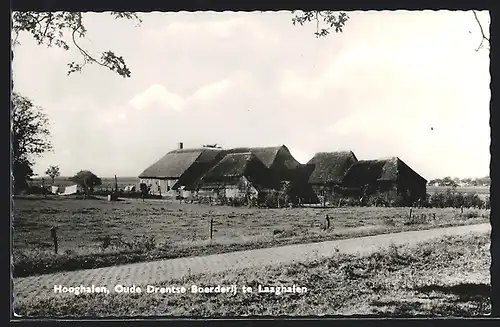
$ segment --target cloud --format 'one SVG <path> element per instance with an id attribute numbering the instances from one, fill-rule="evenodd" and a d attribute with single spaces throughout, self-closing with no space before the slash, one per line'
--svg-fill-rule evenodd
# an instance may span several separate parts
<path id="1" fill-rule="evenodd" d="M 232 38 L 243 38 L 251 42 L 263 42 L 270 43 L 279 41 L 278 34 L 269 29 L 264 25 L 254 20 L 241 17 L 236 17 L 225 19 L 211 19 L 207 20 L 200 17 L 200 19 L 193 21 L 174 21 L 161 28 L 156 29 L 152 29 L 147 32 L 147 37 L 154 39 L 178 39 L 181 43 L 195 39 L 199 40 L 208 38 L 212 40 L 226 41 Z"/>
<path id="2" fill-rule="evenodd" d="M 145 109 L 153 105 L 156 105 L 177 111 L 183 110 L 184 103 L 184 99 L 180 95 L 170 92 L 162 85 L 157 84 L 153 84 L 144 91 L 140 93 L 135 96 L 130 100 L 130 104 L 139 110 Z"/>
<path id="3" fill-rule="evenodd" d="M 231 76 L 203 85 L 197 89 L 190 95 L 184 98 L 178 94 L 167 90 L 165 86 L 157 84 L 152 85 L 142 92 L 134 96 L 129 103 L 138 110 L 143 110 L 155 106 L 162 108 L 170 108 L 178 112 L 182 111 L 193 105 L 207 106 L 231 96 L 231 92 L 241 90 L 245 91 L 254 88 L 252 77 L 248 73 L 241 71 L 236 71 Z"/>

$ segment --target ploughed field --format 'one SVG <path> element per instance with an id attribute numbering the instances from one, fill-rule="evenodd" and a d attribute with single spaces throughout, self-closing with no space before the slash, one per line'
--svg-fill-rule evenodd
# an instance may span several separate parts
<path id="1" fill-rule="evenodd" d="M 45 197 L 14 198 L 13 227 L 14 276 L 28 276 L 58 271 L 100 267 L 126 263 L 196 255 L 204 255 L 256 248 L 348 238 L 393 232 L 489 222 L 489 210 L 444 208 L 412 209 L 411 217 L 409 208 L 366 207 L 267 209 L 258 208 L 213 206 L 154 200 L 129 199 L 110 203 L 104 199 L 88 199 L 53 197 Z M 58 254 L 54 254 L 53 243 L 49 229 L 57 225 Z M 326 229 L 326 215 L 330 216 L 330 227 Z M 210 222 L 213 218 L 212 237 L 210 241 Z"/>

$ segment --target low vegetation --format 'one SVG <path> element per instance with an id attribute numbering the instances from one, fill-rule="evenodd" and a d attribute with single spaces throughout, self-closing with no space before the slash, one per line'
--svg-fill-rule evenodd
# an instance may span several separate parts
<path id="1" fill-rule="evenodd" d="M 394 232 L 481 223 L 488 222 L 489 210 L 444 208 L 440 209 L 424 208 L 420 209 L 371 207 L 266 209 L 240 207 L 214 206 L 152 200 L 145 201 L 132 199 L 109 202 L 103 199 L 89 198 L 85 200 L 77 198 L 46 197 L 14 199 L 14 276 L 18 277 L 72 270 L 102 267 L 135 262 L 219 253 L 292 244 L 324 241 Z M 54 247 L 49 229 L 57 225 L 58 253 L 54 254 Z M 210 240 L 210 222 L 213 218 L 212 236 Z M 330 220 L 330 226 L 327 230 L 326 214 Z"/>
<path id="2" fill-rule="evenodd" d="M 205 317 L 283 315 L 301 316 L 334 315 L 417 316 L 454 316 L 458 317 L 481 316 L 490 313 L 489 290 L 489 235 L 449 236 L 414 247 L 394 246 L 363 257 L 352 255 L 339 254 L 332 258 L 318 259 L 286 266 L 254 268 L 213 275 L 192 276 L 154 286 L 184 286 L 189 290 L 183 294 L 86 294 L 48 299 L 18 298 L 14 304 L 16 313 L 25 316 L 55 317 L 138 316 L 198 316 Z M 253 287 L 254 291 L 260 285 L 307 287 L 307 293 L 243 293 L 239 290 L 236 294 L 194 294 L 189 291 L 192 284 L 202 286 L 232 285 Z"/>

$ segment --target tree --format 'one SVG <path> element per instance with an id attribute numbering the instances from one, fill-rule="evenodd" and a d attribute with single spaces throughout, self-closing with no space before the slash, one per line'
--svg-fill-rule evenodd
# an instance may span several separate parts
<path id="1" fill-rule="evenodd" d="M 298 24 L 302 27 L 305 23 L 316 22 L 316 31 L 315 33 L 316 37 L 324 37 L 330 34 L 331 30 L 333 30 L 337 33 L 342 32 L 345 25 L 349 18 L 347 14 L 343 12 L 336 13 L 332 11 L 321 11 L 316 10 L 312 11 L 306 11 L 299 15 L 295 14 L 296 10 L 291 13 L 296 15 L 292 20 L 293 26 Z M 320 24 L 324 24 L 327 26 L 321 27 Z"/>
<path id="2" fill-rule="evenodd" d="M 52 184 L 54 184 L 55 178 L 60 176 L 60 170 L 58 166 L 50 166 L 45 172 L 46 175 L 52 178 Z"/>
<path id="3" fill-rule="evenodd" d="M 484 45 L 485 41 L 489 44 L 490 42 L 489 38 L 485 36 L 484 30 L 482 24 L 479 19 L 477 15 L 476 11 L 472 10 L 475 19 L 480 29 L 481 36 L 481 40 L 479 45 L 477 49 L 475 50 L 476 52 L 482 49 L 484 49 Z M 487 48 L 489 51 L 489 46 Z"/>
<path id="4" fill-rule="evenodd" d="M 14 178 L 14 192 L 16 193 L 27 188 L 27 182 L 33 175 L 32 167 L 34 163 L 34 159 L 40 156 L 47 151 L 52 150 L 52 146 L 50 141 L 49 122 L 46 115 L 41 107 L 35 107 L 31 100 L 14 92 L 12 100 L 12 119 L 11 123 L 12 129 L 12 166 Z"/>
<path id="5" fill-rule="evenodd" d="M 83 63 L 78 63 L 72 62 L 68 64 L 68 75 L 75 72 L 81 72 L 85 65 L 94 63 L 107 68 L 112 71 L 125 78 L 130 77 L 132 73 L 127 66 L 123 57 L 116 55 L 113 51 L 109 50 L 104 52 L 99 56 L 91 54 L 79 44 L 79 40 L 86 37 L 87 31 L 84 24 L 82 12 L 38 12 L 30 11 L 28 12 L 14 12 L 12 16 L 12 31 L 14 35 L 13 45 L 20 44 L 17 39 L 20 32 L 27 32 L 41 45 L 49 47 L 55 46 L 63 49 L 68 50 L 73 46 L 77 49 L 83 58 Z M 109 14 L 118 19 L 120 18 L 138 21 L 138 25 L 143 22 L 136 13 L 128 12 L 112 12 Z"/>
<path id="6" fill-rule="evenodd" d="M 94 187 L 102 184 L 102 182 L 100 178 L 90 171 L 86 170 L 81 170 L 83 171 L 80 171 L 72 177 L 71 176 L 70 180 L 76 183 L 80 186 L 81 186 L 85 194 L 89 194 L 88 193 L 93 191 Z"/>

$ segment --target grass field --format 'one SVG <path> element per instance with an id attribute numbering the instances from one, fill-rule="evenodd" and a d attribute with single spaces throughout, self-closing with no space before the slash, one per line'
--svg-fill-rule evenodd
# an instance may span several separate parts
<path id="1" fill-rule="evenodd" d="M 358 207 L 354 208 L 304 208 L 280 209 L 239 208 L 178 203 L 161 200 L 132 200 L 109 202 L 103 199 L 48 198 L 29 197 L 14 199 L 13 241 L 15 276 L 25 276 L 58 271 L 100 267 L 118 264 L 177 257 L 212 254 L 247 249 L 269 247 L 288 244 L 313 242 L 371 235 L 383 233 L 488 222 L 490 211 L 467 209 L 462 213 L 459 209 L 413 209 L 411 219 L 409 215 L 409 208 Z M 59 251 L 57 255 L 53 253 L 53 245 L 49 230 L 53 226 L 57 226 Z M 213 218 L 213 239 L 209 240 L 209 220 Z M 331 227 L 325 231 L 327 213 L 331 219 Z"/>
<path id="2" fill-rule="evenodd" d="M 392 247 L 364 257 L 340 254 L 332 258 L 314 260 L 310 262 L 271 268 L 249 269 L 214 275 L 191 276 L 162 286 L 184 286 L 189 290 L 192 285 L 206 286 L 225 285 L 249 286 L 256 290 L 259 285 L 294 285 L 307 288 L 306 293 L 244 293 L 239 291 L 235 294 L 194 294 L 189 291 L 183 294 L 88 294 L 49 299 L 26 299 L 15 302 L 15 311 L 22 316 L 56 317 L 69 316 L 87 317 L 106 316 L 191 316 L 206 317 L 280 315 L 305 316 L 338 315 L 372 315 L 390 317 L 426 316 L 435 317 L 459 317 L 482 316 L 490 313 L 489 290 L 489 234 L 466 236 L 449 236 L 414 247 Z"/>

